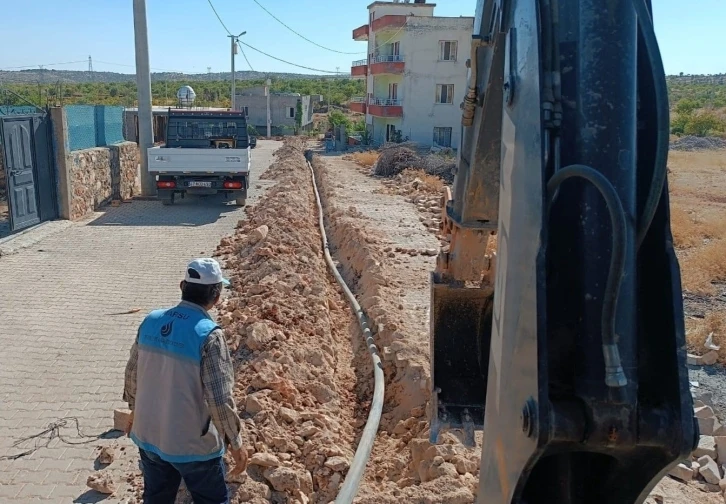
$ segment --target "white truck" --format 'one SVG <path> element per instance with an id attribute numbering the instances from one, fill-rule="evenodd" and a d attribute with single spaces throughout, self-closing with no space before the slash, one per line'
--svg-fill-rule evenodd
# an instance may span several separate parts
<path id="1" fill-rule="evenodd" d="M 251 144 L 245 112 L 169 109 L 165 145 L 148 149 L 148 170 L 156 179 L 158 197 L 165 206 L 173 204 L 176 196 L 225 194 L 225 199 L 234 199 L 237 205 L 245 206 L 249 181 L 251 156 L 250 152 Z"/>

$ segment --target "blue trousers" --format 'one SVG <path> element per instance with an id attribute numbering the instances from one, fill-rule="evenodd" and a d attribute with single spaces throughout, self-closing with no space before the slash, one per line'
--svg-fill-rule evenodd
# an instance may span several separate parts
<path id="1" fill-rule="evenodd" d="M 203 462 L 181 463 L 170 463 L 163 460 L 156 454 L 140 449 L 141 462 L 144 482 L 143 504 L 174 504 L 182 479 L 191 495 L 195 504 L 229 504 L 229 497 L 225 480 L 225 467 L 221 457 Z"/>

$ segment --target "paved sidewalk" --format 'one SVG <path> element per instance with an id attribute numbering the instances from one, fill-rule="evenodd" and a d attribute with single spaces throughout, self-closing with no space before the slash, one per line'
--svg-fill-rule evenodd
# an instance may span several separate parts
<path id="1" fill-rule="evenodd" d="M 107 209 L 88 222 L 72 225 L 0 259 L 0 456 L 12 455 L 33 446 L 32 442 L 20 449 L 11 447 L 15 440 L 42 432 L 50 423 L 64 417 L 78 417 L 83 433 L 97 434 L 113 428 L 113 409 L 126 406 L 121 400 L 124 367 L 136 329 L 145 312 L 177 302 L 185 262 L 196 256 L 210 255 L 222 237 L 231 233 L 245 210 L 218 200 L 200 200 L 191 198 L 167 208 L 153 201 L 138 201 Z M 75 445 L 56 439 L 29 455 L 13 461 L 0 460 L 0 504 L 47 502 L 66 504 L 80 502 L 125 502 L 128 495 L 124 487 L 110 499 L 88 489 L 84 483 L 93 469 L 98 446 L 115 445 L 129 455 L 110 465 L 119 486 L 133 461 L 133 448 L 126 438 Z M 260 197 L 259 175 L 268 166 L 277 143 L 260 141 L 254 152 L 250 203 Z M 60 434 L 73 443 L 77 434 L 74 426 L 60 430 Z M 139 308 L 139 313 L 115 315 Z"/>

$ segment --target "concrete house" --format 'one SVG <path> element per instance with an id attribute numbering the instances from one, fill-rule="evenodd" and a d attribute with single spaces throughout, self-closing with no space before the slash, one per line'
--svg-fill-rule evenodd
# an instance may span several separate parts
<path id="1" fill-rule="evenodd" d="M 300 123 L 301 130 L 306 131 L 313 127 L 313 100 L 319 96 L 304 96 L 298 93 L 271 93 L 270 100 L 271 131 L 273 135 L 292 135 L 297 124 L 298 102 L 302 104 L 302 117 Z M 256 128 L 260 135 L 267 135 L 267 99 L 264 86 L 241 90 L 236 93 L 235 104 L 237 110 L 246 112 L 249 124 Z"/>
<path id="2" fill-rule="evenodd" d="M 425 146 L 431 145 L 458 148 L 461 130 L 461 105 L 465 96 L 467 81 L 466 61 L 469 57 L 474 21 L 474 17 L 434 17 L 435 4 L 418 1 L 375 1 L 368 6 L 368 23 L 353 30 L 353 40 L 368 42 L 367 58 L 353 62 L 351 72 L 353 78 L 366 79 L 367 96 L 351 99 L 350 109 L 366 114 L 366 122 L 376 144 L 391 141 L 400 135 Z"/>

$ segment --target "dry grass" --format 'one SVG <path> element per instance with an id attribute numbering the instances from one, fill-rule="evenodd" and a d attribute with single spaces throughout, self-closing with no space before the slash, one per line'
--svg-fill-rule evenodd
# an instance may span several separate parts
<path id="1" fill-rule="evenodd" d="M 423 170 L 413 169 L 407 169 L 402 173 L 403 181 L 413 181 L 418 178 L 421 182 L 421 187 L 424 191 L 439 194 L 441 194 L 445 185 L 443 180 L 439 177 L 427 174 Z"/>
<path id="2" fill-rule="evenodd" d="M 375 151 L 367 151 L 365 152 L 357 152 L 352 155 L 354 161 L 361 166 L 366 167 L 372 167 L 375 163 L 379 157 L 379 153 Z"/>
<path id="3" fill-rule="evenodd" d="M 709 334 L 713 334 L 713 343 L 720 346 L 719 355 L 719 360 L 726 363 L 726 311 L 721 310 L 708 313 L 703 319 L 690 318 L 686 320 L 686 332 L 689 351 L 698 354 L 702 354 L 706 352 L 704 344 Z"/>
<path id="4" fill-rule="evenodd" d="M 681 268 L 683 287 L 690 292 L 710 295 L 715 294 L 714 282 L 726 282 L 726 200 L 723 196 L 726 192 L 726 152 L 720 151 L 682 152 L 674 151 L 669 154 L 669 162 L 671 185 L 671 227 L 675 245 L 678 249 Z"/>
<path id="5" fill-rule="evenodd" d="M 722 240 L 713 240 L 687 254 L 683 254 L 680 259 L 682 282 L 684 289 L 690 292 L 708 295 L 713 295 L 717 293 L 713 282 L 726 282 L 726 242 Z"/>
<path id="6" fill-rule="evenodd" d="M 684 291 L 705 296 L 714 296 L 721 287 L 713 282 L 726 282 L 726 151 L 698 151 L 694 152 L 670 151 L 669 156 L 669 179 L 671 202 L 671 228 L 679 260 Z M 705 312 L 705 318 L 686 318 L 688 349 L 699 354 L 705 353 L 704 342 L 709 333 L 713 333 L 714 343 L 721 345 L 720 361 L 726 364 L 726 312 L 716 300 L 709 301 L 707 297 L 702 307 Z"/>
<path id="7" fill-rule="evenodd" d="M 709 210 L 701 211 L 689 208 L 682 203 L 674 203 L 671 207 L 671 224 L 673 237 L 675 246 L 680 249 L 688 249 L 707 244 L 711 240 L 718 240 L 726 237 L 726 216 L 718 214 L 721 212 L 707 211 Z"/>

